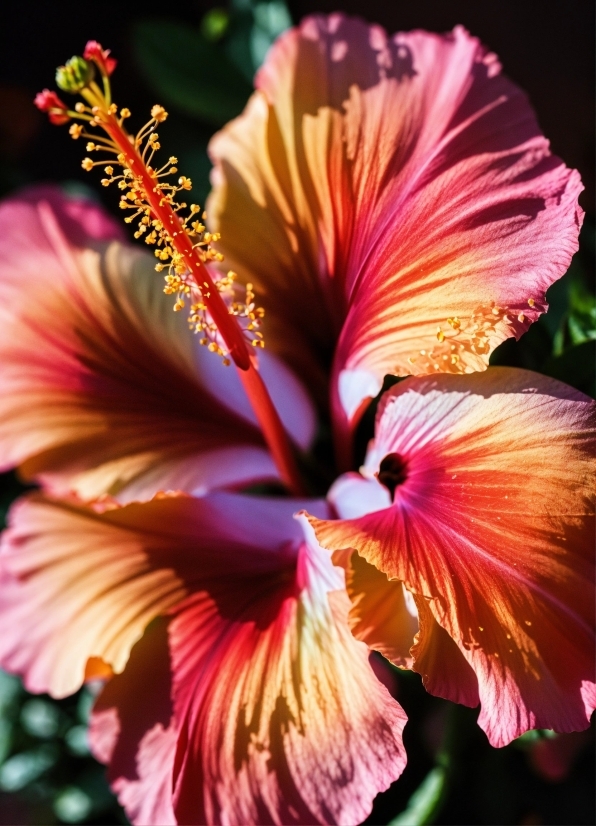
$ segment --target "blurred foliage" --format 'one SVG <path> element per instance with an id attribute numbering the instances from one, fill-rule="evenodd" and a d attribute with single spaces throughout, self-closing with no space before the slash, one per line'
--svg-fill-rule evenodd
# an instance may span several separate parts
<path id="1" fill-rule="evenodd" d="M 545 731 L 529 732 L 505 749 L 493 750 L 476 724 L 477 711 L 452 705 L 425 693 L 418 675 L 400 671 L 374 655 L 382 679 L 404 707 L 409 719 L 404 735 L 409 764 L 400 780 L 378 797 L 368 823 L 407 826 L 430 823 L 588 824 L 594 822 L 593 782 L 594 772 L 593 732 L 561 736 Z M 241 112 L 252 90 L 252 80 L 274 38 L 292 23 L 288 7 L 283 1 L 232 0 L 228 4 L 211 8 L 195 26 L 168 19 L 138 19 L 133 29 L 134 56 L 141 74 L 152 93 L 176 114 L 159 129 L 163 140 L 179 157 L 182 171 L 193 178 L 194 191 L 203 202 L 208 190 L 209 162 L 206 149 L 211 133 Z M 128 822 L 106 783 L 105 770 L 88 753 L 86 724 L 97 686 L 84 689 L 72 697 L 58 701 L 28 694 L 17 678 L 0 672 L 0 826 L 11 823 L 52 824 L 56 823 L 117 824 Z M 594 293 L 594 224 L 586 223 L 582 231 L 580 248 L 567 274 L 546 293 L 551 308 L 519 341 L 507 340 L 494 352 L 490 363 L 524 367 L 556 378 L 596 397 L 596 299 Z M 28 179 L 9 148 L 0 150 L 0 185 L 5 194 Z M 13 500 L 27 490 L 14 473 L 0 475 L 0 521 Z M 357 434 L 357 453 L 363 455 L 373 427 L 375 407 L 373 403 L 363 418 Z M 23 125 L 17 141 L 36 128 L 34 110 L 31 118 L 18 120 Z M 13 97 L 20 106 L 22 102 L 11 89 L 1 93 Z M 397 380 L 387 376 L 383 391 Z"/>
<path id="2" fill-rule="evenodd" d="M 162 98 L 164 103 L 213 126 L 221 126 L 241 112 L 252 90 L 253 77 L 273 40 L 292 23 L 286 4 L 280 0 L 254 3 L 249 0 L 233 0 L 228 8 L 213 8 L 205 15 L 199 28 L 195 30 L 168 20 L 143 20 L 135 28 L 135 51 L 139 65 L 149 83 Z"/>
<path id="3" fill-rule="evenodd" d="M 138 67 L 146 82 L 162 103 L 187 119 L 166 122 L 160 129 L 163 140 L 175 148 L 181 169 L 192 179 L 194 196 L 203 204 L 208 193 L 210 164 L 207 153 L 207 145 L 213 131 L 241 113 L 253 89 L 253 78 L 273 40 L 293 22 L 284 0 L 257 2 L 251 0 L 231 0 L 228 6 L 209 9 L 196 28 L 166 19 L 142 19 L 133 27 L 133 47 Z"/>
<path id="4" fill-rule="evenodd" d="M 114 824 L 127 822 L 105 780 L 105 769 L 90 757 L 87 741 L 87 720 L 94 696 L 90 687 L 65 700 L 57 701 L 45 695 L 33 696 L 26 692 L 17 678 L 0 671 L 0 824 L 23 823 L 56 824 L 90 823 Z"/>
<path id="5" fill-rule="evenodd" d="M 502 343 L 492 354 L 490 363 L 526 368 L 551 376 L 570 385 L 596 399 L 596 298 L 594 290 L 595 250 L 595 230 L 593 222 L 585 221 L 580 236 L 580 249 L 573 259 L 570 267 L 565 276 L 553 284 L 547 292 L 548 310 L 519 340 L 509 339 Z"/>

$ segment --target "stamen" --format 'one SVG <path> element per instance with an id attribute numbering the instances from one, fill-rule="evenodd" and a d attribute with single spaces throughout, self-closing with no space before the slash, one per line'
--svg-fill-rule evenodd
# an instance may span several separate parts
<path id="1" fill-rule="evenodd" d="M 85 102 L 78 101 L 71 112 L 54 93 L 44 92 L 38 99 L 55 123 L 62 123 L 74 119 L 86 122 L 89 127 L 102 129 L 106 137 L 85 132 L 78 123 L 70 128 L 71 137 L 88 137 L 87 152 L 103 151 L 115 155 L 105 167 L 107 158 L 95 162 L 89 157 L 83 158 L 82 167 L 87 171 L 102 165 L 107 176 L 100 181 L 106 188 L 116 181 L 120 194 L 119 208 L 133 213 L 124 218 L 125 224 L 138 220 L 135 236 L 154 248 L 157 272 L 165 272 L 164 293 L 175 296 L 173 309 L 177 312 L 187 307 L 189 327 L 209 350 L 218 354 L 226 365 L 234 362 L 282 478 L 296 495 L 304 493 L 288 438 L 258 370 L 258 363 L 251 349 L 265 346 L 260 329 L 265 310 L 255 305 L 253 286 L 247 283 L 243 295 L 235 273 L 229 270 L 226 275 L 206 265 L 212 262 L 222 263 L 225 257 L 212 246 L 221 238 L 218 233 L 209 233 L 205 226 L 206 215 L 196 203 L 189 206 L 179 198 L 179 193 L 192 191 L 191 179 L 181 174 L 175 183 L 163 180 L 178 173 L 176 158 L 171 155 L 167 163 L 156 169 L 152 160 L 161 145 L 155 128 L 169 116 L 164 107 L 156 104 L 151 111 L 151 119 L 133 136 L 124 129 L 123 122 L 132 115 L 127 107 L 119 109 L 112 101 L 109 76 L 117 63 L 97 42 L 89 41 L 84 58 L 74 57 L 58 70 L 57 81 L 62 90 L 80 94 Z M 103 90 L 93 79 L 96 69 L 101 73 Z M 121 167 L 121 174 L 114 175 L 114 167 Z"/>
<path id="2" fill-rule="evenodd" d="M 478 306 L 469 317 L 448 317 L 443 325 L 437 327 L 436 334 L 437 343 L 429 349 L 421 349 L 407 359 L 416 375 L 427 374 L 438 371 L 462 374 L 477 369 L 474 365 L 477 360 L 486 356 L 500 339 L 505 330 L 505 337 L 522 334 L 523 328 L 519 326 L 527 323 L 527 315 L 518 308 L 501 307 L 493 304 Z M 536 300 L 530 297 L 527 301 L 530 308 L 536 308 Z"/>
<path id="3" fill-rule="evenodd" d="M 232 272 L 224 275 L 207 270 L 204 266 L 210 262 L 222 263 L 224 256 L 211 246 L 219 240 L 219 235 L 207 232 L 203 223 L 192 219 L 201 209 L 195 203 L 185 216 L 186 204 L 177 200 L 178 193 L 192 191 L 192 180 L 181 174 L 176 183 L 166 180 L 178 172 L 174 155 L 157 170 L 153 167 L 153 156 L 161 148 L 156 128 L 169 115 L 161 105 L 153 106 L 150 119 L 133 138 L 122 127 L 122 122 L 132 114 L 128 108 L 118 109 L 93 80 L 90 65 L 80 58 L 74 58 L 59 70 L 61 86 L 71 91 L 79 91 L 88 105 L 78 101 L 74 111 L 81 118 L 93 115 L 93 124 L 102 127 L 108 137 L 96 136 L 84 131 L 81 123 L 72 124 L 69 131 L 73 138 L 87 137 L 87 152 L 106 152 L 116 155 L 114 163 L 123 168 L 123 175 L 114 176 L 112 166 L 100 183 L 106 188 L 116 181 L 121 192 L 120 209 L 136 209 L 125 221 L 141 220 L 134 237 L 145 236 L 145 243 L 157 246 L 159 261 L 155 268 L 159 272 L 166 270 L 164 292 L 175 296 L 174 311 L 186 306 L 185 297 L 189 299 L 189 325 L 207 347 L 228 362 L 230 356 L 245 370 L 248 364 L 248 353 L 238 334 L 252 347 L 264 347 L 263 337 L 259 330 L 264 314 L 261 308 L 255 307 L 252 286 L 247 284 L 244 300 Z M 89 49 L 100 71 L 107 58 L 98 43 Z M 83 169 L 89 171 L 103 162 L 86 157 L 82 162 Z M 230 324 L 225 315 L 235 317 L 236 323 Z M 152 222 L 151 232 L 147 232 L 147 222 Z"/>

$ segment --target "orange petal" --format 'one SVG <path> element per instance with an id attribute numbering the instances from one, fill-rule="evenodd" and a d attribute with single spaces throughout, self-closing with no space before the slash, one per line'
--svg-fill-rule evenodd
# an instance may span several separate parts
<path id="1" fill-rule="evenodd" d="M 402 583 L 388 580 L 386 575 L 370 564 L 357 553 L 352 553 L 346 571 L 346 590 L 352 603 L 349 616 L 349 622 L 352 632 L 356 638 L 366 643 L 368 647 L 378 651 L 397 666 L 412 667 L 412 657 L 410 651 L 419 626 L 417 612 L 411 596 L 403 587 Z"/>
<path id="2" fill-rule="evenodd" d="M 114 673 L 110 665 L 106 664 L 100 657 L 89 657 L 85 667 L 84 680 L 87 682 L 99 679 L 107 679 L 112 677 Z"/>
<path id="3" fill-rule="evenodd" d="M 410 668 L 422 675 L 424 685 L 429 692 L 446 699 L 473 707 L 479 704 L 477 679 L 473 671 L 448 633 L 436 622 L 425 598 L 411 595 L 400 581 L 391 580 L 357 553 L 340 551 L 333 555 L 334 562 L 346 568 L 346 590 L 352 603 L 349 615 L 349 624 L 354 636 L 381 654 L 399 667 Z"/>
<path id="4" fill-rule="evenodd" d="M 359 414 L 363 401 L 379 392 L 384 376 L 485 370 L 491 350 L 506 337 L 521 335 L 546 307 L 545 292 L 550 284 L 564 273 L 578 244 L 580 178 L 552 155 L 523 93 L 500 73 L 499 61 L 459 26 L 444 37 L 419 31 L 388 37 L 381 28 L 337 14 L 307 18 L 276 41 L 256 79 L 257 90 L 243 114 L 212 139 L 210 151 L 215 164 L 214 188 L 208 208 L 229 262 L 256 287 L 266 309 L 267 340 L 316 384 L 330 365 L 334 350 L 333 383 L 335 417 L 345 428 Z"/>
<path id="5" fill-rule="evenodd" d="M 395 482 L 393 504 L 380 511 L 336 521 L 312 520 L 320 543 L 331 550 L 354 549 L 391 579 L 400 579 L 413 594 L 427 599 L 427 631 L 421 614 L 420 646 L 411 653 L 423 659 L 430 691 L 473 699 L 473 683 L 467 670 L 455 663 L 450 673 L 443 670 L 448 654 L 446 641 L 430 621 L 430 615 L 452 638 L 475 673 L 482 707 L 479 720 L 494 745 L 502 745 L 530 728 L 554 728 L 561 732 L 585 728 L 594 704 L 593 621 L 593 522 L 595 402 L 560 383 L 525 371 L 492 367 L 487 373 L 469 377 L 439 376 L 432 379 L 409 379 L 386 393 L 379 409 L 375 438 L 368 451 L 361 484 L 366 492 L 377 472 L 387 485 Z M 342 517 L 342 502 L 332 489 L 331 498 Z M 356 498 L 351 488 L 348 512 Z"/>
<path id="6" fill-rule="evenodd" d="M 412 668 L 422 676 L 424 686 L 430 693 L 448 700 L 471 707 L 477 706 L 480 702 L 478 691 L 478 681 L 473 669 L 469 664 L 454 641 L 435 619 L 426 597 L 414 596 L 418 612 L 420 628 L 416 642 L 411 651 L 413 662 Z"/>

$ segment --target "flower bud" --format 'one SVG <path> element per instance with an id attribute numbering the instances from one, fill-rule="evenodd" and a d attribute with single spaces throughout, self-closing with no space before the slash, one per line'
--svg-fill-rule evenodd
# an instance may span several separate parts
<path id="1" fill-rule="evenodd" d="M 62 125 L 69 121 L 70 117 L 67 113 L 67 105 L 60 100 L 56 93 L 45 88 L 43 91 L 38 93 L 34 99 L 35 106 L 42 111 L 48 113 L 50 122 L 56 125 Z"/>
<path id="2" fill-rule="evenodd" d="M 87 42 L 84 53 L 84 58 L 88 61 L 93 61 L 104 75 L 110 76 L 116 67 L 117 62 L 114 58 L 110 57 L 110 50 L 105 50 L 98 41 L 91 40 Z"/>
<path id="3" fill-rule="evenodd" d="M 59 66 L 56 72 L 56 82 L 60 89 L 67 92 L 74 93 L 80 92 L 84 88 L 90 83 L 94 76 L 94 70 L 93 65 L 79 56 L 74 56 L 63 66 Z"/>

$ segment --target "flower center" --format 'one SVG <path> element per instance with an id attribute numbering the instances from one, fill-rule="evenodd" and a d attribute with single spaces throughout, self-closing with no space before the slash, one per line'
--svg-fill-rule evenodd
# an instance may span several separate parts
<path id="1" fill-rule="evenodd" d="M 393 499 L 397 487 L 405 482 L 408 476 L 407 462 L 399 453 L 391 453 L 384 457 L 380 464 L 379 471 L 377 475 L 378 481 L 388 489 Z"/>

